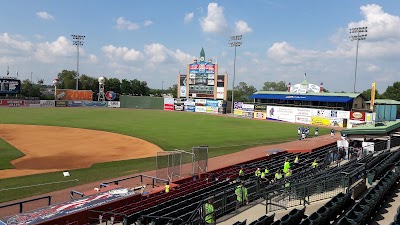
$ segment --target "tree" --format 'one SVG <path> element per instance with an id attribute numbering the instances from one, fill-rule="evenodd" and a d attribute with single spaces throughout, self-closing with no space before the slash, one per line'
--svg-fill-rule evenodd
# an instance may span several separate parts
<path id="1" fill-rule="evenodd" d="M 178 85 L 176 84 L 172 85 L 174 86 L 168 88 L 167 91 L 168 93 L 172 94 L 174 98 L 177 98 Z"/>
<path id="2" fill-rule="evenodd" d="M 99 90 L 98 80 L 96 78 L 88 76 L 84 74 L 82 74 L 79 79 L 79 81 L 78 85 L 80 90 L 92 90 L 92 91 L 97 93 Z"/>
<path id="3" fill-rule="evenodd" d="M 234 101 L 237 102 L 250 102 L 253 100 L 248 97 L 250 96 L 256 92 L 257 92 L 257 89 L 251 85 L 249 87 L 246 82 L 241 82 L 235 87 L 234 96 Z M 227 97 L 228 101 L 232 101 L 232 92 L 233 91 L 229 90 L 227 92 Z"/>
<path id="4" fill-rule="evenodd" d="M 117 78 L 113 78 L 107 79 L 106 77 L 105 82 L 105 91 L 112 91 L 116 93 L 121 93 L 121 83 L 119 79 Z"/>
<path id="5" fill-rule="evenodd" d="M 57 76 L 59 80 L 59 85 L 58 83 L 57 88 L 64 89 L 75 89 L 76 87 L 76 72 L 74 71 L 63 70 L 60 74 L 59 72 Z"/>
<path id="6" fill-rule="evenodd" d="M 361 93 L 368 101 L 371 100 L 371 89 L 368 89 L 366 90 Z M 377 89 L 375 91 L 375 97 L 376 99 L 380 98 L 380 96 Z"/>
<path id="7" fill-rule="evenodd" d="M 285 82 L 284 81 L 280 81 L 278 82 L 264 82 L 264 85 L 262 89 L 264 91 L 287 91 L 287 86 Z"/>
<path id="8" fill-rule="evenodd" d="M 132 94 L 131 82 L 126 79 L 123 79 L 121 83 L 121 94 Z"/>
<path id="9" fill-rule="evenodd" d="M 26 79 L 21 82 L 21 94 L 25 97 L 41 97 L 40 86 L 39 84 L 32 84 L 30 80 L 28 79 Z"/>
<path id="10" fill-rule="evenodd" d="M 394 82 L 392 86 L 388 86 L 386 90 L 382 95 L 382 98 L 396 100 L 396 101 L 400 101 L 400 82 Z"/>

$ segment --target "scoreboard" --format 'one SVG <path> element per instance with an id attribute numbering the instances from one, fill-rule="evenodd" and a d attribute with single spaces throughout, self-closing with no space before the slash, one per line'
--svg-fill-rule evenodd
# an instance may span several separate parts
<path id="1" fill-rule="evenodd" d="M 20 94 L 21 85 L 21 81 L 15 78 L 0 77 L 0 95 L 11 94 Z"/>

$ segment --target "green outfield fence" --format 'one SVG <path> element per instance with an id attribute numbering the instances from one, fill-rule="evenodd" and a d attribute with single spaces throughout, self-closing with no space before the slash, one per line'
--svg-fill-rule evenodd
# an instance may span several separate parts
<path id="1" fill-rule="evenodd" d="M 147 109 L 159 109 L 163 110 L 164 108 L 164 98 L 160 97 L 140 96 L 134 96 L 122 95 L 118 98 L 120 99 L 121 108 L 126 108 Z"/>

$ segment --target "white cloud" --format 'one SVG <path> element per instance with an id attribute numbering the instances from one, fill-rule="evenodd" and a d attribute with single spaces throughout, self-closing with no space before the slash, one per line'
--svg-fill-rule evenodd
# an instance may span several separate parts
<path id="1" fill-rule="evenodd" d="M 186 24 L 191 22 L 194 16 L 194 13 L 192 12 L 188 13 L 185 13 L 184 19 L 184 23 Z"/>
<path id="2" fill-rule="evenodd" d="M 274 43 L 267 51 L 268 56 L 272 59 L 282 64 L 299 64 L 310 58 L 315 58 L 319 56 L 320 54 L 319 52 L 310 50 L 300 50 L 295 48 L 286 42 L 281 42 L 277 43 Z"/>
<path id="3" fill-rule="evenodd" d="M 89 62 L 95 64 L 99 61 L 98 60 L 97 56 L 93 54 L 89 54 Z"/>
<path id="4" fill-rule="evenodd" d="M 154 22 L 150 20 L 145 20 L 143 24 L 145 27 L 149 26 L 154 24 Z"/>
<path id="5" fill-rule="evenodd" d="M 137 30 L 141 27 L 138 24 L 125 19 L 124 17 L 118 17 L 116 21 L 116 28 L 120 30 Z"/>
<path id="6" fill-rule="evenodd" d="M 72 55 L 75 51 L 75 47 L 73 46 L 71 42 L 69 42 L 67 38 L 63 36 L 59 36 L 56 41 L 52 42 L 48 42 L 40 43 L 38 44 L 34 53 L 35 58 L 40 61 L 46 63 L 50 63 L 56 61 L 55 57 Z M 83 49 L 79 52 L 83 55 L 84 55 L 84 51 Z"/>
<path id="7" fill-rule="evenodd" d="M 146 45 L 144 48 L 144 52 L 148 58 L 147 59 L 149 62 L 154 63 L 160 63 L 164 62 L 167 58 L 167 49 L 164 45 L 157 43 L 151 43 L 153 44 Z"/>
<path id="8" fill-rule="evenodd" d="M 124 61 L 137 61 L 143 58 L 143 54 L 141 52 L 134 49 L 130 49 L 126 47 L 116 47 L 112 45 L 107 45 L 109 46 L 104 46 L 100 49 L 104 52 L 107 57 L 113 61 L 123 60 Z"/>
<path id="9" fill-rule="evenodd" d="M 247 22 L 243 21 L 244 20 L 240 20 L 236 22 L 235 23 L 235 34 L 243 34 L 250 33 L 254 30 L 248 26 Z"/>
<path id="10" fill-rule="evenodd" d="M 227 28 L 227 23 L 224 15 L 223 8 L 222 6 L 218 6 L 218 4 L 216 3 L 209 3 L 207 11 L 207 16 L 200 19 L 200 24 L 203 31 L 209 33 L 213 33 L 224 32 Z"/>
<path id="11" fill-rule="evenodd" d="M 36 15 L 40 18 L 46 20 L 53 20 L 54 18 L 55 17 L 50 14 L 46 12 L 42 11 L 43 12 L 37 12 Z"/>
<path id="12" fill-rule="evenodd" d="M 44 36 L 39 34 L 35 34 L 33 37 L 39 40 L 44 39 Z"/>
<path id="13" fill-rule="evenodd" d="M 380 67 L 376 65 L 372 64 L 370 64 L 369 66 L 368 64 L 367 71 L 372 72 L 376 72 L 380 71 Z"/>
<path id="14" fill-rule="evenodd" d="M 33 46 L 33 44 L 29 41 L 20 40 L 22 39 L 22 38 L 18 36 L 11 36 L 7 33 L 3 33 L 0 37 L 0 43 L 2 43 L 0 50 L 1 50 L 4 48 L 10 48 L 15 50 L 26 51 L 31 51 Z"/>

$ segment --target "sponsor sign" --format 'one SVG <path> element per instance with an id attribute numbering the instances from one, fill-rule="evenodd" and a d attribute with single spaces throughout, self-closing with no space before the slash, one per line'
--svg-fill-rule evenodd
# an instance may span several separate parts
<path id="1" fill-rule="evenodd" d="M 225 91 L 224 87 L 217 87 L 217 94 L 216 98 L 219 99 L 224 99 Z"/>
<path id="2" fill-rule="evenodd" d="M 187 106 L 195 106 L 195 101 L 191 99 L 187 99 L 189 100 L 184 101 L 184 105 Z"/>
<path id="3" fill-rule="evenodd" d="M 120 108 L 120 101 L 108 101 L 108 107 L 111 108 Z"/>
<path id="4" fill-rule="evenodd" d="M 207 100 L 206 102 L 206 106 L 221 107 L 219 105 L 219 101 L 217 100 Z M 222 107 L 222 102 L 221 105 Z"/>
<path id="5" fill-rule="evenodd" d="M 218 107 L 216 106 L 206 106 L 206 113 L 209 113 L 218 114 Z"/>
<path id="6" fill-rule="evenodd" d="M 371 95 L 370 110 L 372 111 L 374 108 L 375 97 L 376 87 L 376 82 L 373 82 L 372 85 L 371 91 Z"/>
<path id="7" fill-rule="evenodd" d="M 184 107 L 184 111 L 193 112 L 195 112 L 195 106 L 189 105 Z"/>
<path id="8" fill-rule="evenodd" d="M 242 109 L 243 102 L 234 102 L 234 109 Z"/>
<path id="9" fill-rule="evenodd" d="M 195 99 L 195 105 L 198 106 L 206 106 L 207 100 L 205 99 Z"/>
<path id="10" fill-rule="evenodd" d="M 363 121 L 365 121 L 365 112 L 350 112 L 350 120 Z"/>
<path id="11" fill-rule="evenodd" d="M 82 101 L 82 106 L 87 107 L 107 107 L 108 105 L 108 104 L 105 100 L 104 102 L 102 101 Z"/>
<path id="12" fill-rule="evenodd" d="M 330 121 L 330 126 L 341 127 L 343 127 L 343 119 L 341 118 L 331 118 Z"/>
<path id="13" fill-rule="evenodd" d="M 254 105 L 254 111 L 262 112 L 266 112 L 267 106 L 265 105 Z"/>
<path id="14" fill-rule="evenodd" d="M 175 110 L 174 109 L 174 99 L 172 98 L 164 98 L 164 110 L 171 111 Z"/>
<path id="15" fill-rule="evenodd" d="M 296 115 L 310 117 L 312 114 L 312 109 L 306 108 L 296 108 L 297 112 L 296 111 Z"/>
<path id="16" fill-rule="evenodd" d="M 107 91 L 105 95 L 105 97 L 108 101 L 112 101 L 115 100 L 116 96 L 115 92 L 111 91 Z"/>
<path id="17" fill-rule="evenodd" d="M 247 118 L 254 118 L 254 111 L 244 111 L 243 109 L 242 113 L 242 117 Z"/>
<path id="18" fill-rule="evenodd" d="M 213 86 L 214 84 L 214 80 L 208 80 L 207 83 L 207 85 Z"/>
<path id="19" fill-rule="evenodd" d="M 24 103 L 25 106 L 30 107 L 40 107 L 40 100 L 25 100 Z"/>
<path id="20" fill-rule="evenodd" d="M 17 79 L 11 78 L 1 78 L 0 81 L 0 94 L 18 94 L 20 93 L 21 81 Z"/>
<path id="21" fill-rule="evenodd" d="M 58 107 L 67 107 L 68 105 L 68 101 L 64 101 L 59 100 L 55 101 L 55 106 Z"/>
<path id="22" fill-rule="evenodd" d="M 68 101 L 68 107 L 81 107 L 82 105 L 82 101 Z"/>
<path id="23" fill-rule="evenodd" d="M 7 107 L 19 107 L 24 106 L 24 100 L 0 100 L 0 106 Z"/>
<path id="24" fill-rule="evenodd" d="M 207 77 L 210 81 L 210 79 L 213 80 L 214 80 L 214 75 L 215 74 L 211 73 L 207 75 Z"/>
<path id="25" fill-rule="evenodd" d="M 311 124 L 316 125 L 325 126 L 329 126 L 331 122 L 330 123 L 330 119 L 325 117 L 319 116 L 312 116 L 311 119 Z"/>
<path id="26" fill-rule="evenodd" d="M 40 107 L 55 107 L 55 101 L 53 100 L 40 100 Z"/>
<path id="27" fill-rule="evenodd" d="M 174 110 L 177 111 L 184 111 L 184 106 L 182 105 L 174 105 Z"/>
<path id="28" fill-rule="evenodd" d="M 328 118 L 331 117 L 331 113 L 330 111 L 332 110 L 320 109 L 313 109 L 312 112 L 312 116 L 317 116 L 324 117 Z"/>
<path id="29" fill-rule="evenodd" d="M 234 109 L 234 116 L 242 116 L 243 114 L 243 110 L 241 109 Z"/>
<path id="30" fill-rule="evenodd" d="M 182 75 L 181 73 L 179 80 L 180 80 L 180 84 L 179 97 L 185 97 L 187 96 L 186 91 L 187 86 L 186 88 L 187 81 L 186 76 L 187 75 Z M 194 74 L 190 74 L 190 78 L 192 78 L 192 75 L 193 75 L 193 78 L 195 78 L 195 74 Z"/>
<path id="31" fill-rule="evenodd" d="M 79 90 L 61 89 L 57 89 L 56 92 L 56 100 L 84 100 L 91 101 L 93 98 L 93 92 L 90 90 Z"/>
<path id="32" fill-rule="evenodd" d="M 337 114 L 337 118 L 348 119 L 350 119 L 350 111 L 344 111 L 338 110 L 336 116 Z"/>
<path id="33" fill-rule="evenodd" d="M 254 118 L 257 119 L 266 119 L 267 114 L 266 113 L 266 112 L 255 111 L 254 114 Z"/>
<path id="34" fill-rule="evenodd" d="M 206 106 L 195 106 L 195 112 L 199 112 L 204 113 L 206 112 Z"/>
<path id="35" fill-rule="evenodd" d="M 294 123 L 295 121 L 295 116 L 297 111 L 296 108 L 287 107 L 271 106 L 267 106 L 267 118 L 269 119 L 285 121 Z"/>
<path id="36" fill-rule="evenodd" d="M 118 189 L 114 189 L 107 192 L 101 193 L 97 195 L 93 195 L 78 199 L 53 205 L 43 208 L 29 212 L 18 214 L 11 217 L 5 218 L 0 220 L 0 224 L 13 225 L 29 225 L 45 223 L 47 221 L 53 220 L 57 218 L 69 215 L 85 210 L 100 206 L 119 199 L 128 197 L 137 194 L 133 191 L 125 188 L 120 188 Z"/>
<path id="37" fill-rule="evenodd" d="M 252 104 L 242 104 L 242 107 L 243 111 L 254 111 L 254 105 Z"/>
<path id="38" fill-rule="evenodd" d="M 296 115 L 295 120 L 296 123 L 311 124 L 311 117 L 309 116 Z"/>

